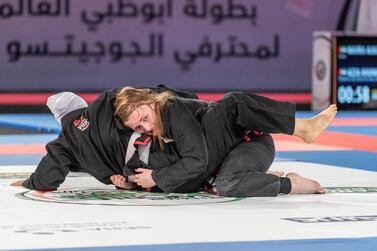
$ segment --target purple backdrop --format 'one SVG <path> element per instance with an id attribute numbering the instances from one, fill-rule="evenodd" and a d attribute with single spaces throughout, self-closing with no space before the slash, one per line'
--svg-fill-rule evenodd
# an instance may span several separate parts
<path id="1" fill-rule="evenodd" d="M 92 91 L 125 85 L 143 86 L 164 83 L 177 88 L 197 90 L 221 91 L 231 89 L 261 91 L 287 90 L 310 91 L 312 35 L 313 30 L 332 30 L 336 24 L 343 0 L 186 0 L 156 0 L 152 1 L 136 0 L 82 0 L 78 1 L 62 0 L 43 1 L 39 0 L 0 0 L 0 91 L 54 91 L 61 90 Z"/>

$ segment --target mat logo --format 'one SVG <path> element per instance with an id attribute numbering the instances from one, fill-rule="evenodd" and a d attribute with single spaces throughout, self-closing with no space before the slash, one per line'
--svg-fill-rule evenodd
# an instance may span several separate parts
<path id="1" fill-rule="evenodd" d="M 326 187 L 326 192 L 329 193 L 377 193 L 377 187 Z"/>
<path id="2" fill-rule="evenodd" d="M 342 222 L 358 222 L 373 221 L 377 221 L 377 215 L 368 215 L 366 216 L 341 216 L 321 217 L 312 217 L 292 218 L 282 218 L 282 219 L 296 222 L 301 223 L 321 223 Z"/>
<path id="3" fill-rule="evenodd" d="M 90 123 L 84 116 L 81 116 L 80 119 L 74 120 L 74 126 L 78 128 L 79 130 L 83 131 L 85 130 L 89 127 Z"/>
<path id="4" fill-rule="evenodd" d="M 72 204 L 95 205 L 124 206 L 144 206 L 161 205 L 165 206 L 203 204 L 228 202 L 241 200 L 245 198 L 233 198 L 216 196 L 203 192 L 179 194 L 181 193 L 153 193 L 137 191 L 106 189 L 92 189 L 76 188 L 74 189 L 70 189 L 46 192 L 44 191 L 28 191 L 17 194 L 17 197 L 24 199 L 34 200 L 48 202 Z"/>

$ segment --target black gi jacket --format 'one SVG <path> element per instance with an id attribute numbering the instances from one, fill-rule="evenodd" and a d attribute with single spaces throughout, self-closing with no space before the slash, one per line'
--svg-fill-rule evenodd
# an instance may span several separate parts
<path id="1" fill-rule="evenodd" d="M 163 152 L 168 155 L 171 159 L 172 164 L 163 168 L 156 168 L 154 159 L 149 162 L 155 170 L 151 175 L 159 188 L 167 192 L 191 192 L 197 190 L 204 182 L 207 175 L 208 155 L 206 140 L 203 133 L 200 122 L 200 114 L 205 111 L 208 103 L 204 101 L 181 98 L 174 98 L 167 103 L 164 110 L 161 115 L 164 128 L 164 135 L 167 141 L 174 138 L 174 142 L 169 143 L 165 143 Z M 151 149 L 151 153 L 155 152 Z"/>
<path id="2" fill-rule="evenodd" d="M 62 119 L 62 131 L 57 139 L 51 142 L 46 145 L 47 154 L 43 158 L 35 171 L 23 184 L 26 188 L 38 190 L 55 190 L 64 180 L 69 171 L 82 171 L 90 174 L 100 181 L 106 184 L 111 184 L 109 176 L 122 173 L 128 141 L 132 131 L 124 127 L 120 121 L 114 117 L 114 112 L 113 103 L 115 100 L 116 90 L 104 92 L 92 103 L 86 108 L 76 110 L 66 115 Z M 89 123 L 85 128 L 86 122 Z"/>
<path id="3" fill-rule="evenodd" d="M 116 174 L 122 174 L 128 142 L 132 133 L 130 129 L 124 127 L 120 120 L 114 116 L 114 109 L 113 104 L 115 100 L 117 90 L 111 90 L 105 92 L 86 108 L 75 110 L 62 118 L 62 131 L 57 139 L 47 144 L 47 153 L 38 165 L 35 171 L 22 185 L 27 188 L 37 190 L 54 190 L 64 181 L 69 171 L 80 171 L 89 173 L 104 184 L 111 184 L 110 176 Z M 166 192 L 189 192 L 197 190 L 201 183 L 202 179 L 198 182 L 191 182 L 197 177 L 201 177 L 206 169 L 207 155 L 205 140 L 200 130 L 195 130 L 194 135 L 190 130 L 200 128 L 200 124 L 193 118 L 199 109 L 206 106 L 206 102 L 187 102 L 183 99 L 177 99 L 177 101 L 169 103 L 163 114 L 164 129 L 168 138 L 174 138 L 175 142 L 166 143 L 163 150 L 153 141 L 149 157 L 149 167 L 154 170 L 152 175 L 158 187 Z M 196 98 L 193 94 L 182 92 L 176 92 L 176 94 L 185 97 Z M 165 90 L 168 88 L 160 87 L 156 91 Z M 192 141 L 198 142 L 192 145 Z M 190 144 L 185 144 L 190 141 Z"/>

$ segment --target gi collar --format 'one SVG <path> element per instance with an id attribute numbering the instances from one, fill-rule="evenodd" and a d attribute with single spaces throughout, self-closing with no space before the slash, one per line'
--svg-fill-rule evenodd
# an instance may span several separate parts
<path id="1" fill-rule="evenodd" d="M 115 115 L 114 116 L 114 121 L 117 128 L 118 129 L 122 131 L 124 131 L 130 135 L 132 134 L 133 130 L 123 125 L 122 121 Z"/>

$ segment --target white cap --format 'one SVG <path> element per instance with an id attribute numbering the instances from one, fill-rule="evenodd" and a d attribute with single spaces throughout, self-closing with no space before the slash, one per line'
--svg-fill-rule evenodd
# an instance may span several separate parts
<path id="1" fill-rule="evenodd" d="M 49 97 L 48 96 L 47 105 L 51 111 L 58 122 L 61 123 L 61 118 L 65 116 L 67 114 L 73 111 L 78 109 L 87 107 L 88 106 L 85 100 L 83 99 L 79 96 L 71 92 L 62 92 L 57 94 L 56 94 Z"/>

